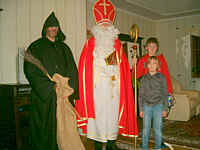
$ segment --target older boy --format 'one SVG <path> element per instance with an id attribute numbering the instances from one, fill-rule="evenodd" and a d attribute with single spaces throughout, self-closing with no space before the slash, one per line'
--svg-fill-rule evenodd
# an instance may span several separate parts
<path id="1" fill-rule="evenodd" d="M 170 74 L 169 72 L 167 63 L 163 54 L 161 52 L 159 55 L 159 43 L 156 37 L 151 37 L 147 39 L 146 44 L 146 49 L 148 52 L 147 54 L 140 58 L 138 62 L 136 61 L 138 60 L 134 58 L 133 61 L 133 66 L 137 63 L 137 78 L 143 77 L 142 76 L 147 74 L 148 71 L 147 66 L 146 64 L 149 57 L 151 56 L 155 56 L 159 59 L 158 60 L 160 66 L 158 72 L 159 72 L 165 76 L 168 88 L 168 91 L 169 95 L 173 95 L 172 82 L 171 84 Z M 133 69 L 132 69 L 133 71 L 135 70 Z"/>

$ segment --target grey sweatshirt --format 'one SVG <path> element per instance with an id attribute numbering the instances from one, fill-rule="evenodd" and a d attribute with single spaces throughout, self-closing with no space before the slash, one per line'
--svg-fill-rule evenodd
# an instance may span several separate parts
<path id="1" fill-rule="evenodd" d="M 144 104 L 150 106 L 152 106 L 158 104 L 163 104 L 163 110 L 167 111 L 168 109 L 168 90 L 165 77 L 160 73 L 158 72 L 155 74 L 151 76 L 148 72 L 146 75 L 142 77 L 140 86 L 139 91 L 139 108 L 140 112 L 143 111 L 143 106 Z"/>

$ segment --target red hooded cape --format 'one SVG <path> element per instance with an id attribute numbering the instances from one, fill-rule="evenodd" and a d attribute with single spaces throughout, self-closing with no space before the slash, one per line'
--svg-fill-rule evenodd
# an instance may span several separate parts
<path id="1" fill-rule="evenodd" d="M 160 55 L 157 56 L 160 66 L 159 72 L 165 76 L 167 83 L 168 89 L 168 93 L 172 94 L 173 92 L 172 85 L 169 72 L 168 70 L 168 66 L 164 57 L 161 53 Z M 149 54 L 146 55 L 140 58 L 137 64 L 137 78 L 139 78 L 144 75 L 147 74 L 148 70 L 147 67 L 147 63 L 149 56 Z M 133 76 L 134 74 L 134 68 L 133 70 Z"/>
<path id="2" fill-rule="evenodd" d="M 78 73 L 79 71 L 79 97 L 80 99 L 76 101 L 75 106 L 76 109 L 78 113 L 77 118 L 78 127 L 82 129 L 83 133 L 87 134 L 87 126 L 88 118 L 95 118 L 94 102 L 93 91 L 93 53 L 95 46 L 95 38 L 93 37 L 88 40 L 83 49 L 79 62 Z M 116 38 L 114 47 L 117 52 L 119 58 L 120 64 L 120 91 L 119 114 L 119 134 L 122 135 L 131 137 L 138 136 L 137 120 L 135 111 L 133 91 L 132 87 L 131 78 L 130 68 L 129 65 L 128 60 L 124 52 L 121 44 L 119 40 L 117 39 Z"/>

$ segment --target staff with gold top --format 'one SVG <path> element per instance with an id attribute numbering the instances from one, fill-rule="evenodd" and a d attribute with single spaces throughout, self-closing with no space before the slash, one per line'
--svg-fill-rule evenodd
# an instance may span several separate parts
<path id="1" fill-rule="evenodd" d="M 134 58 L 134 60 L 137 60 L 137 43 L 139 32 L 138 26 L 135 24 L 133 24 L 130 30 L 130 36 L 133 41 L 134 39 L 134 43 L 132 47 L 131 46 L 132 50 L 131 52 L 133 53 L 132 58 Z M 137 116 L 137 76 L 136 67 L 136 63 L 134 63 L 134 79 L 135 95 L 135 108 L 136 118 Z M 135 137 L 135 148 L 133 149 L 136 149 L 137 141 L 137 137 Z"/>
<path id="2" fill-rule="evenodd" d="M 134 39 L 134 43 L 132 47 L 133 51 L 132 50 L 133 54 L 133 57 L 135 61 L 137 57 L 137 43 L 139 32 L 138 26 L 135 24 L 133 25 L 132 26 L 130 30 L 130 36 L 133 41 Z M 134 63 L 134 81 L 135 87 L 134 85 L 135 89 L 135 109 L 137 115 L 137 74 L 136 67 L 136 63 Z"/>

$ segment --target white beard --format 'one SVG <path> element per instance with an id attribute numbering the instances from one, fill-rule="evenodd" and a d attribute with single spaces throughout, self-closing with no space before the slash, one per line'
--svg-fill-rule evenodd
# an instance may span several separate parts
<path id="1" fill-rule="evenodd" d="M 98 75 L 101 71 L 101 75 L 108 76 L 110 76 L 115 75 L 119 73 L 119 67 L 114 65 L 107 65 L 105 61 L 105 58 L 111 54 L 115 49 L 114 48 L 115 40 L 117 39 L 119 32 L 113 25 L 107 27 L 103 27 L 99 25 L 96 25 L 92 30 L 92 32 L 95 38 L 95 49 L 93 54 L 94 58 L 95 62 L 94 60 L 95 73 L 98 77 L 100 75 Z"/>
<path id="2" fill-rule="evenodd" d="M 93 27 L 92 32 L 95 38 L 95 49 L 94 56 L 104 58 L 106 57 L 114 51 L 114 45 L 115 41 L 118 36 L 119 32 L 118 28 L 117 30 L 113 25 L 107 27 L 103 27 L 99 25 L 97 25 Z"/>

